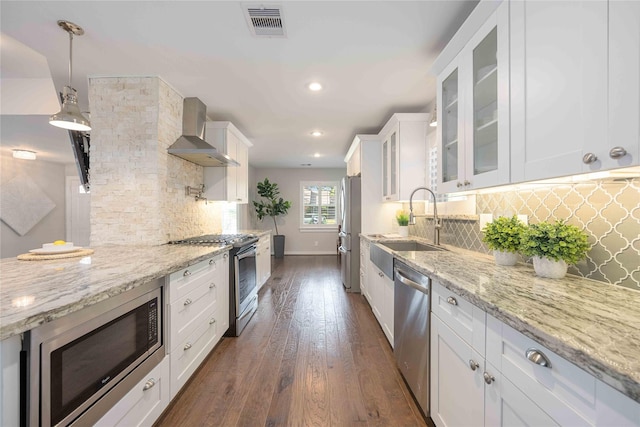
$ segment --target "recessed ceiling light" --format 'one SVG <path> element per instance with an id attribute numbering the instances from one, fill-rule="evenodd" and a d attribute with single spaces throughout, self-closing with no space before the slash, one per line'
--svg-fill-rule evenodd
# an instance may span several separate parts
<path id="1" fill-rule="evenodd" d="M 13 151 L 13 157 L 15 158 L 29 160 L 35 160 L 36 158 L 36 152 L 27 150 L 23 150 L 15 149 Z"/>
<path id="2" fill-rule="evenodd" d="M 316 130 L 311 132 L 311 135 L 315 137 L 318 137 L 323 135 L 323 132 Z"/>
<path id="3" fill-rule="evenodd" d="M 308 85 L 309 90 L 314 91 L 319 91 L 323 88 L 321 84 L 317 82 L 313 82 Z"/>
<path id="4" fill-rule="evenodd" d="M 315 153 L 314 156 L 316 158 L 320 157 L 320 154 L 319 153 Z"/>

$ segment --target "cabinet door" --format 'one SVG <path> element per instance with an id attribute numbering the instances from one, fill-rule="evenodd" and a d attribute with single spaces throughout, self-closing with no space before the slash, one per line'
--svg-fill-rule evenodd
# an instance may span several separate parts
<path id="1" fill-rule="evenodd" d="M 389 195 L 389 156 L 388 154 L 389 140 L 385 140 L 382 145 L 382 189 L 383 201 L 390 200 Z"/>
<path id="2" fill-rule="evenodd" d="M 382 328 L 392 348 L 394 347 L 394 282 L 384 274 L 381 281 L 382 285 L 382 297 L 380 301 L 382 316 Z"/>
<path id="3" fill-rule="evenodd" d="M 570 1 L 510 2 L 511 114 L 511 181 L 515 182 L 574 174 L 583 172 L 585 148 L 601 145 L 606 138 L 607 82 L 607 1 Z"/>
<path id="4" fill-rule="evenodd" d="M 588 151 L 595 154 L 598 159 L 595 163 L 589 165 L 589 170 L 606 169 L 636 165 L 640 164 L 640 96 L 640 1 L 609 1 L 609 42 L 608 46 L 609 62 L 609 84 L 608 145 L 602 144 L 592 146 Z M 626 151 L 626 155 L 612 159 L 609 153 L 613 147 L 621 147 Z"/>
<path id="5" fill-rule="evenodd" d="M 484 382 L 483 377 L 484 359 L 459 337 L 435 315 L 431 315 L 431 416 L 437 427 L 474 426 L 484 426 Z"/>
<path id="6" fill-rule="evenodd" d="M 447 193 L 454 192 L 462 186 L 462 178 L 461 174 L 464 168 L 464 154 L 460 149 L 464 134 L 464 130 L 461 112 L 459 106 L 463 104 L 458 64 L 457 60 L 449 65 L 438 78 L 437 109 L 440 115 L 438 130 L 439 143 L 438 154 L 439 176 L 438 189 L 440 193 Z"/>
<path id="7" fill-rule="evenodd" d="M 554 420 L 532 401 L 519 389 L 503 376 L 499 375 L 498 371 L 491 368 L 491 364 L 487 364 L 487 372 L 491 371 L 497 374 L 490 374 L 495 378 L 493 382 L 486 386 L 485 411 L 485 425 L 490 426 L 502 426 L 506 427 L 529 426 L 542 426 L 549 427 L 558 425 Z"/>
<path id="8" fill-rule="evenodd" d="M 223 168 L 226 170 L 226 200 L 234 202 L 237 201 L 237 178 L 239 166 Z M 226 130 L 226 149 L 225 153 L 229 155 L 233 159 L 237 161 L 238 147 L 242 144 L 239 140 L 237 136 L 228 130 Z"/>
<path id="9" fill-rule="evenodd" d="M 235 182 L 236 192 L 236 197 L 235 201 L 238 203 L 248 203 L 248 147 L 242 142 L 238 141 L 236 149 L 236 156 L 235 160 L 241 164 L 235 168 L 236 176 Z"/>
<path id="10" fill-rule="evenodd" d="M 464 143 L 464 189 L 484 187 L 508 182 L 510 160 L 509 149 L 509 62 L 508 3 L 504 2 L 469 42 L 463 53 L 464 81 L 464 91 L 470 95 L 464 105 L 465 138 Z"/>

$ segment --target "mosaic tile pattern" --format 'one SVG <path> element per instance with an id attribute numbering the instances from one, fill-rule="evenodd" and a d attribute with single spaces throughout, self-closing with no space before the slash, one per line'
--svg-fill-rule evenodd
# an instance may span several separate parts
<path id="1" fill-rule="evenodd" d="M 517 214 L 528 215 L 529 224 L 562 219 L 585 230 L 592 246 L 585 260 L 569 268 L 569 273 L 600 281 L 640 290 L 640 178 L 608 180 L 540 187 L 524 187 L 517 190 L 476 195 L 476 210 L 477 214 L 490 213 L 495 217 Z M 483 253 L 491 253 L 481 241 L 481 234 L 478 221 L 444 219 L 440 237 L 443 243 Z M 433 219 L 419 217 L 416 226 L 410 227 L 410 234 L 429 239 L 433 237 Z"/>

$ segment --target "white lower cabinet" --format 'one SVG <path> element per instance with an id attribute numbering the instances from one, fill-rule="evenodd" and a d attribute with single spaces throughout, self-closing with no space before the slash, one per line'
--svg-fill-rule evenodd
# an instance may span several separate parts
<path id="1" fill-rule="evenodd" d="M 360 290 L 362 295 L 370 302 L 370 298 L 368 286 L 368 278 L 367 274 L 368 270 L 368 266 L 370 258 L 370 242 L 367 240 L 361 238 L 360 245 Z"/>
<path id="2" fill-rule="evenodd" d="M 170 385 L 171 399 L 175 396 L 218 342 L 229 326 L 229 253 L 223 253 L 170 275 L 168 289 L 168 351 L 170 358 Z"/>
<path id="3" fill-rule="evenodd" d="M 124 427 L 143 426 L 152 426 L 156 419 L 161 415 L 163 411 L 169 403 L 171 398 L 170 393 L 169 357 L 167 356 L 147 375 L 137 384 L 104 415 L 95 425 L 99 427 L 111 427 L 120 426 Z"/>
<path id="4" fill-rule="evenodd" d="M 269 233 L 260 237 L 257 244 L 256 259 L 256 266 L 257 286 L 259 290 L 269 278 L 271 274 L 271 238 Z"/>
<path id="5" fill-rule="evenodd" d="M 434 281 L 431 327 L 431 417 L 437 426 L 594 426 L 640 426 L 640 403 L 634 401 L 538 343 L 481 310 Z M 480 321 L 484 315 L 486 322 Z"/>
<path id="6" fill-rule="evenodd" d="M 369 261 L 367 276 L 368 277 L 367 288 L 370 296 L 369 300 L 372 310 L 392 348 L 394 344 L 393 332 L 394 334 L 394 282 L 383 273 L 373 262 Z"/>

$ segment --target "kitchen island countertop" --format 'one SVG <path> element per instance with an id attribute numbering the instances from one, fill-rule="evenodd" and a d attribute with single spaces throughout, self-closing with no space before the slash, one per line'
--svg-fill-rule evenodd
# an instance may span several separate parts
<path id="1" fill-rule="evenodd" d="M 514 267 L 497 266 L 491 256 L 443 245 L 448 251 L 412 252 L 393 252 L 396 258 L 435 280 L 453 292 L 465 298 L 491 315 L 538 342 L 636 401 L 640 402 L 640 328 L 640 292 L 631 289 L 570 275 L 562 279 L 544 279 L 536 276 L 531 265 L 520 263 Z M 370 242 L 412 240 L 428 243 L 423 238 L 384 238 L 378 235 L 373 236 L 361 235 Z"/>
<path id="2" fill-rule="evenodd" d="M 230 250 L 232 246 L 165 245 L 155 246 L 146 245 L 136 246 L 104 246 L 93 248 L 95 252 L 91 256 L 44 261 L 21 261 L 14 258 L 0 259 L 0 340 L 25 332 L 43 323 L 51 321 L 143 284 L 199 262 L 207 258 Z"/>

